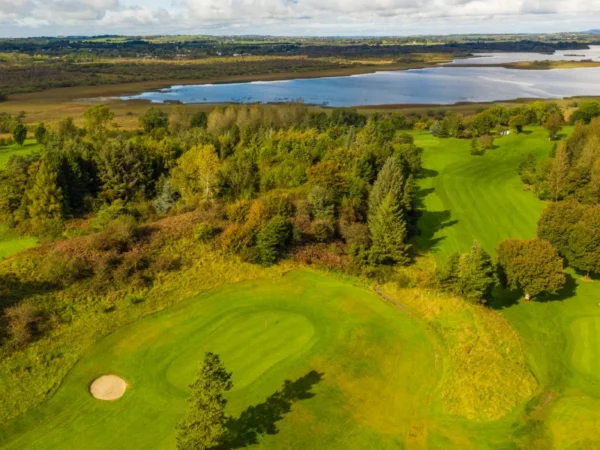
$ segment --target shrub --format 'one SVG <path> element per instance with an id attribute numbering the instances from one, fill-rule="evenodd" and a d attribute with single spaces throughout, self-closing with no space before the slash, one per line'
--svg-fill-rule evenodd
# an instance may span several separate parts
<path id="1" fill-rule="evenodd" d="M 267 221 L 257 236 L 257 247 L 260 253 L 260 260 L 265 265 L 272 265 L 280 258 L 290 242 L 292 235 L 292 228 L 290 223 L 282 216 L 274 216 L 271 220 Z"/>
<path id="2" fill-rule="evenodd" d="M 7 308 L 4 313 L 8 323 L 8 333 L 12 344 L 17 347 L 21 347 L 32 341 L 41 331 L 43 324 L 43 316 L 36 308 L 28 304 L 23 303 Z"/>
<path id="3" fill-rule="evenodd" d="M 67 286 L 78 280 L 91 276 L 94 272 L 90 262 L 83 258 L 70 255 L 60 252 L 53 252 L 46 255 L 41 263 L 37 268 L 37 272 L 41 279 L 49 283 Z"/>
<path id="4" fill-rule="evenodd" d="M 251 202 L 247 200 L 239 200 L 234 203 L 228 205 L 226 210 L 227 218 L 232 222 L 238 224 L 243 224 L 248 218 L 249 213 L 251 205 Z"/>
<path id="5" fill-rule="evenodd" d="M 115 219 L 110 222 L 105 230 L 95 235 L 92 240 L 92 244 L 95 249 L 102 251 L 116 250 L 119 254 L 130 249 L 132 243 L 136 242 L 139 238 L 141 234 L 140 230 L 134 218 L 128 214 Z"/>
<path id="6" fill-rule="evenodd" d="M 211 224 L 207 222 L 203 222 L 196 227 L 194 231 L 194 237 L 197 241 L 202 242 L 206 242 L 210 240 L 216 233 L 215 227 Z"/>
<path id="7" fill-rule="evenodd" d="M 334 225 L 331 221 L 327 220 L 319 220 L 312 223 L 312 233 L 315 239 L 319 242 L 326 242 L 330 240 L 334 237 L 335 231 Z"/>

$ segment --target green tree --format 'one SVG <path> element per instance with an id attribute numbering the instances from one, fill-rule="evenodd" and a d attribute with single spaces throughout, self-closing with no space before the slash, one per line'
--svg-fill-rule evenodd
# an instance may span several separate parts
<path id="1" fill-rule="evenodd" d="M 288 220 L 281 216 L 277 215 L 265 223 L 257 236 L 257 246 L 262 264 L 267 265 L 273 265 L 282 256 L 291 240 L 292 234 L 292 227 Z"/>
<path id="2" fill-rule="evenodd" d="M 558 135 L 562 129 L 564 124 L 564 120 L 562 114 L 563 113 L 555 112 L 548 116 L 546 120 L 543 124 L 544 128 L 548 131 L 550 139 L 552 140 L 556 140 Z"/>
<path id="3" fill-rule="evenodd" d="M 549 181 L 550 189 L 553 200 L 557 200 L 562 197 L 564 191 L 567 184 L 570 166 L 569 156 L 565 142 L 561 142 L 556 151 L 556 155 L 552 162 L 551 168 L 548 181 Z"/>
<path id="4" fill-rule="evenodd" d="M 410 260 L 409 253 L 410 245 L 405 243 L 407 235 L 407 227 L 403 212 L 398 200 L 389 193 L 375 210 L 369 210 L 368 225 L 372 243 L 370 254 L 372 262 L 376 264 L 384 264 L 388 265 L 401 264 L 407 264 Z"/>
<path id="5" fill-rule="evenodd" d="M 209 352 L 205 356 L 204 361 L 199 370 L 197 378 L 190 386 L 192 393 L 191 397 L 188 401 L 188 409 L 185 417 L 178 425 L 177 446 L 178 450 L 201 450 L 217 448 L 225 443 L 227 436 L 227 430 L 225 426 L 226 417 L 225 410 L 227 402 L 224 394 L 233 388 L 233 384 L 231 380 L 232 373 L 227 371 L 217 354 Z"/>
<path id="6" fill-rule="evenodd" d="M 80 130 L 75 125 L 72 117 L 65 117 L 58 123 L 57 130 L 58 136 L 62 139 L 68 139 L 76 137 L 79 133 Z"/>
<path id="7" fill-rule="evenodd" d="M 525 241 L 514 239 L 508 239 L 501 242 L 496 251 L 500 276 L 503 285 L 511 289 L 518 289 L 523 292 L 526 301 L 542 293 L 555 293 L 563 287 L 566 281 L 563 266 L 563 260 L 548 241 L 540 239 Z"/>
<path id="8" fill-rule="evenodd" d="M 475 241 L 469 253 L 462 255 L 459 264 L 459 280 L 457 286 L 458 293 L 474 303 L 485 304 L 496 282 L 494 265 L 489 254 L 482 249 L 477 241 Z"/>
<path id="9" fill-rule="evenodd" d="M 190 127 L 193 128 L 199 128 L 206 129 L 208 121 L 208 117 L 206 113 L 202 111 L 200 111 L 195 113 L 191 116 L 190 123 Z"/>
<path id="10" fill-rule="evenodd" d="M 600 273 L 600 206 L 596 205 L 597 206 L 587 207 L 579 220 L 570 233 L 568 241 L 568 245 L 565 251 L 565 255 L 570 265 L 575 268 L 583 272 L 590 273 Z"/>
<path id="11" fill-rule="evenodd" d="M 569 248 L 569 242 L 570 236 L 575 226 L 579 221 L 583 213 L 584 207 L 578 203 L 569 201 L 564 201 L 560 202 L 552 202 L 548 204 L 542 213 L 538 222 L 537 234 L 539 238 L 549 241 L 558 251 L 561 255 L 566 256 Z"/>
<path id="12" fill-rule="evenodd" d="M 213 145 L 194 146 L 178 159 L 176 167 L 173 169 L 171 178 L 173 187 L 179 190 L 184 201 L 189 202 L 196 198 L 201 198 L 207 200 L 212 199 L 217 186 L 217 177 L 219 172 L 220 164 L 216 151 Z"/>
<path id="13" fill-rule="evenodd" d="M 460 254 L 456 252 L 450 255 L 443 266 L 436 268 L 436 279 L 441 289 L 445 291 L 454 291 L 458 285 L 460 270 Z"/>
<path id="14" fill-rule="evenodd" d="M 62 224 L 63 212 L 63 193 L 57 183 L 57 173 L 51 169 L 47 163 L 42 161 L 39 165 L 35 178 L 35 182 L 32 186 L 26 193 L 27 212 L 33 227 L 37 233 L 44 233 L 50 228 L 60 228 Z"/>
<path id="15" fill-rule="evenodd" d="M 139 123 L 141 128 L 146 132 L 150 132 L 155 129 L 162 128 L 167 129 L 169 122 L 169 117 L 167 113 L 155 107 L 150 107 L 143 115 L 139 117 Z"/>
<path id="16" fill-rule="evenodd" d="M 47 133 L 47 130 L 43 122 L 40 122 L 36 128 L 34 133 L 36 140 L 39 144 L 43 143 Z"/>
<path id="17" fill-rule="evenodd" d="M 90 136 L 101 139 L 105 137 L 107 129 L 107 124 L 114 119 L 114 114 L 106 104 L 97 104 L 87 109 L 84 113 L 84 127 Z"/>
<path id="18" fill-rule="evenodd" d="M 520 134 L 523 130 L 523 129 L 526 124 L 526 120 L 523 115 L 518 114 L 520 115 L 515 115 L 510 117 L 508 124 L 509 128 L 515 132 Z"/>
<path id="19" fill-rule="evenodd" d="M 19 146 L 23 146 L 27 136 L 27 128 L 22 123 L 18 123 L 14 128 L 12 132 L 12 135 L 14 140 Z"/>
<path id="20" fill-rule="evenodd" d="M 404 177 L 401 168 L 393 157 L 389 157 L 386 161 L 383 167 L 379 173 L 369 196 L 369 211 L 375 212 L 388 194 L 395 200 L 400 202 L 404 195 Z"/>

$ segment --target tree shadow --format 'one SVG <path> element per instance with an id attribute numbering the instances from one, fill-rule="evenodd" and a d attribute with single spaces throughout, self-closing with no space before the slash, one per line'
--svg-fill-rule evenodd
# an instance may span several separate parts
<path id="1" fill-rule="evenodd" d="M 312 387 L 322 381 L 324 374 L 313 370 L 295 381 L 286 380 L 282 388 L 271 395 L 263 403 L 249 407 L 236 418 L 229 418 L 225 425 L 230 435 L 229 439 L 221 448 L 226 450 L 243 448 L 257 443 L 260 435 L 274 435 L 278 433 L 277 422 L 283 419 L 285 414 L 290 412 L 295 402 L 312 398 L 316 395 L 311 392 Z"/>
<path id="2" fill-rule="evenodd" d="M 435 170 L 430 169 L 422 168 L 418 174 L 417 177 L 419 179 L 423 179 L 434 178 L 438 176 L 439 172 Z"/>
<path id="3" fill-rule="evenodd" d="M 12 306 L 27 298 L 55 291 L 57 288 L 56 284 L 48 282 L 41 282 L 28 280 L 26 281 L 21 280 L 13 274 L 9 274 L 0 276 L 0 311 L 5 308 Z"/>
<path id="4" fill-rule="evenodd" d="M 517 304 L 523 299 L 523 293 L 519 290 L 509 290 L 501 287 L 497 287 L 494 289 L 492 301 L 488 304 L 491 308 L 499 310 L 508 308 Z M 546 294 L 535 297 L 530 301 L 534 302 L 543 303 L 558 301 L 563 301 L 576 295 L 577 282 L 574 277 L 567 273 L 566 274 L 566 282 L 562 289 L 555 294 Z"/>
<path id="5" fill-rule="evenodd" d="M 441 211 L 429 211 L 423 208 L 419 220 L 419 225 L 420 235 L 418 240 L 419 244 L 419 249 L 424 252 L 433 251 L 445 237 L 434 237 L 436 233 L 446 228 L 453 226 L 459 222 L 458 220 L 451 220 L 451 211 L 447 210 Z"/>

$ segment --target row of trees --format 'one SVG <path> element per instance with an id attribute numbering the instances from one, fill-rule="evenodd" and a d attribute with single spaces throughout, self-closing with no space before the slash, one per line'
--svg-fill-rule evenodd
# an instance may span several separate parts
<path id="1" fill-rule="evenodd" d="M 557 143 L 549 159 L 536 160 L 532 155 L 526 155 L 519 167 L 519 172 L 523 182 L 532 186 L 537 194 L 541 199 L 554 201 L 569 200 L 583 203 L 596 204 L 600 202 L 600 119 L 593 119 L 588 126 L 578 121 L 572 133 L 568 138 Z"/>
<path id="2" fill-rule="evenodd" d="M 496 262 L 476 241 L 468 253 L 460 255 L 456 253 L 452 254 L 444 265 L 438 269 L 436 274 L 439 285 L 442 289 L 463 297 L 475 303 L 484 304 L 491 298 L 492 291 L 495 286 L 499 285 L 505 288 L 522 292 L 526 300 L 544 293 L 555 293 L 563 287 L 566 281 L 562 259 L 549 242 L 542 239 L 537 239 L 526 241 L 515 239 L 508 239 L 500 242 L 496 250 Z"/>

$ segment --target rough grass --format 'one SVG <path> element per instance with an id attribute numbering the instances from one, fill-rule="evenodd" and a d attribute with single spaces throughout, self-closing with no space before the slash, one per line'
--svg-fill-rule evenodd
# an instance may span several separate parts
<path id="1" fill-rule="evenodd" d="M 276 282 L 264 280 L 232 285 L 190 299 L 162 312 L 144 318 L 112 334 L 91 349 L 69 374 L 51 399 L 0 432 L 3 448 L 61 448 L 103 449 L 108 448 L 174 448 L 175 425 L 185 412 L 185 400 L 198 363 L 206 351 L 217 351 L 233 374 L 234 388 L 230 393 L 229 413 L 236 417 L 250 406 L 262 405 L 249 413 L 255 427 L 279 430 L 258 439 L 262 448 L 344 449 L 353 448 L 398 448 L 425 418 L 428 390 L 435 382 L 431 342 L 420 325 L 366 290 L 315 273 L 293 272 Z M 114 372 L 130 384 L 123 398 L 114 402 L 98 402 L 88 392 L 89 383 L 98 376 Z M 295 383 L 289 412 L 279 413 L 270 397 L 287 379 Z M 252 426 L 241 427 L 249 433 L 243 444 L 252 443 Z"/>
<path id="2" fill-rule="evenodd" d="M 434 334 L 438 336 L 441 343 L 439 351 L 444 363 L 444 380 L 441 393 L 445 410 L 450 413 L 480 422 L 486 422 L 501 419 L 531 397 L 538 385 L 526 363 L 524 352 L 518 335 L 502 315 L 495 311 L 465 302 L 462 298 L 417 288 L 399 288 L 397 284 L 389 284 L 384 287 L 385 292 L 423 318 Z M 421 260 L 416 263 L 424 270 L 432 270 L 432 260 Z M 412 269 L 400 269 L 408 276 L 416 272 Z"/>

